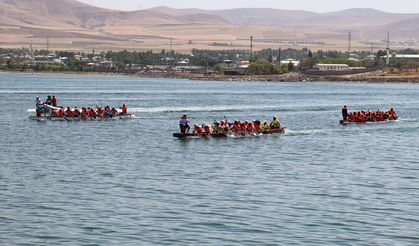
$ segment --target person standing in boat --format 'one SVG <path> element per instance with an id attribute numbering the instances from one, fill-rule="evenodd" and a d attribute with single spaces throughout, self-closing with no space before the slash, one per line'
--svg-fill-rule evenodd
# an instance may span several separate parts
<path id="1" fill-rule="evenodd" d="M 346 105 L 344 105 L 344 107 L 342 109 L 342 116 L 344 121 L 346 121 L 348 117 L 348 110 Z"/>
<path id="2" fill-rule="evenodd" d="M 37 95 L 36 100 L 36 113 L 37 117 L 41 117 L 41 116 L 45 109 L 45 107 L 43 103 L 39 98 Z"/>
<path id="3" fill-rule="evenodd" d="M 55 96 L 53 94 L 51 101 L 51 103 L 53 107 L 57 107 L 57 100 Z"/>
<path id="4" fill-rule="evenodd" d="M 50 105 L 52 105 L 52 99 L 50 95 L 48 95 L 47 100 L 46 98 L 45 104 Z"/>
<path id="5" fill-rule="evenodd" d="M 190 121 L 188 119 L 187 115 L 183 115 L 181 118 L 181 120 L 179 122 L 180 131 L 182 134 L 189 133 L 190 127 Z"/>

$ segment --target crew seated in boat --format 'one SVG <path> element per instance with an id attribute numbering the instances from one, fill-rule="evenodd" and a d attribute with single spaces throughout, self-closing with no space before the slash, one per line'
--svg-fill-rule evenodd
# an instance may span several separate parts
<path id="1" fill-rule="evenodd" d="M 203 130 L 202 126 L 198 125 L 200 124 L 195 124 L 194 127 L 193 134 L 197 134 L 201 135 L 204 134 L 204 130 Z"/>
<path id="2" fill-rule="evenodd" d="M 65 111 L 65 116 L 68 117 L 72 117 L 73 115 L 73 113 L 71 109 L 69 108 L 71 107 L 67 107 L 67 109 Z"/>
<path id="3" fill-rule="evenodd" d="M 223 133 L 224 131 L 224 127 L 220 124 L 222 123 L 218 121 L 214 121 L 213 125 L 212 126 L 212 132 L 216 134 L 219 133 Z"/>
<path id="4" fill-rule="evenodd" d="M 214 121 L 213 125 L 209 125 L 206 123 L 202 124 L 195 124 L 193 129 L 193 134 L 207 135 L 216 134 L 224 134 L 226 135 L 231 134 L 240 135 L 265 133 L 274 132 L 280 132 L 276 130 L 282 129 L 279 123 L 278 117 L 274 117 L 273 123 L 269 125 L 268 121 L 263 121 L 263 123 L 259 120 L 250 121 L 246 121 L 242 122 L 238 120 L 231 122 L 227 121 L 226 118 L 222 121 Z M 183 130 L 184 124 L 190 124 L 185 114 L 181 119 L 180 123 L 181 131 L 183 134 L 187 133 L 185 128 Z"/>
<path id="5" fill-rule="evenodd" d="M 73 112 L 73 117 L 75 118 L 79 118 L 80 116 L 80 112 L 78 108 L 79 107 L 75 107 L 74 111 Z"/>
<path id="6" fill-rule="evenodd" d="M 366 122 L 378 122 L 388 120 L 396 120 L 398 117 L 394 109 L 390 109 L 390 110 L 386 112 L 378 110 L 376 111 L 364 111 L 352 112 L 348 114 L 348 116 L 347 120 L 351 122 L 365 123 Z"/>
<path id="7" fill-rule="evenodd" d="M 240 127 L 240 122 L 239 120 L 235 120 L 233 123 L 232 128 L 231 127 L 232 132 L 236 134 L 240 133 L 241 128 Z"/>
<path id="8" fill-rule="evenodd" d="M 96 113 L 97 111 L 97 117 L 103 117 L 103 115 L 104 111 L 103 111 L 102 107 L 97 106 Z"/>
<path id="9" fill-rule="evenodd" d="M 94 109 L 92 108 L 88 108 L 88 114 L 90 118 L 96 118 L 97 115 Z"/>
<path id="10" fill-rule="evenodd" d="M 190 121 L 188 119 L 187 115 L 183 115 L 181 118 L 181 120 L 179 122 L 180 131 L 182 134 L 189 133 L 190 128 L 189 123 L 190 125 Z"/>
<path id="11" fill-rule="evenodd" d="M 254 129 L 253 123 L 248 121 L 245 121 L 246 127 L 247 134 L 248 132 L 249 134 L 254 133 L 255 130 Z"/>
<path id="12" fill-rule="evenodd" d="M 268 132 L 270 130 L 270 126 L 267 121 L 263 121 L 262 125 L 261 126 L 261 131 L 264 132 Z"/>
<path id="13" fill-rule="evenodd" d="M 253 122 L 254 132 L 259 133 L 261 132 L 261 122 L 258 120 L 254 120 Z"/>
<path id="14" fill-rule="evenodd" d="M 59 109 L 57 114 L 59 118 L 60 117 L 64 117 L 64 108 L 63 107 L 59 107 L 61 108 Z"/>
<path id="15" fill-rule="evenodd" d="M 87 119 L 89 116 L 89 114 L 86 108 L 83 107 L 82 109 L 81 116 L 83 119 Z"/>
<path id="16" fill-rule="evenodd" d="M 279 119 L 277 116 L 274 116 L 270 125 L 270 128 L 273 129 L 280 129 L 281 127 Z"/>
<path id="17" fill-rule="evenodd" d="M 387 113 L 388 113 L 390 118 L 395 119 L 397 119 L 397 114 L 396 109 L 395 111 L 392 107 Z"/>
<path id="18" fill-rule="evenodd" d="M 127 111 L 127 107 L 124 103 L 121 108 L 121 115 L 127 115 L 128 114 Z"/>
<path id="19" fill-rule="evenodd" d="M 112 116 L 118 115 L 119 114 L 117 109 L 114 107 L 113 107 L 111 111 Z"/>
<path id="20" fill-rule="evenodd" d="M 105 106 L 103 114 L 103 117 L 107 118 L 105 117 L 111 117 L 111 110 L 109 105 Z"/>
<path id="21" fill-rule="evenodd" d="M 204 130 L 204 134 L 209 135 L 213 133 L 213 130 L 211 126 L 206 123 L 205 123 L 203 127 Z"/>

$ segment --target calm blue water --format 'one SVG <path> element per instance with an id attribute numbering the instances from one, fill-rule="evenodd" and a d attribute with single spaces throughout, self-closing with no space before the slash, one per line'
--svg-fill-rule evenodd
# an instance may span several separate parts
<path id="1" fill-rule="evenodd" d="M 202 82 L 180 80 L 144 79 L 130 77 L 13 75 L 4 75 L 0 77 L 0 239 L 0 245 L 48 244 L 53 245 L 342 245 L 419 245 L 419 85 L 407 84 L 266 83 Z M 209 122 L 227 116 L 231 119 L 268 119 L 277 114 L 290 130 L 286 135 L 236 139 L 199 139 L 183 141 L 171 138 L 176 130 L 179 116 L 186 112 L 193 122 Z M 117 105 L 125 103 L 137 114 L 137 119 L 94 122 L 41 122 L 28 120 L 35 96 L 45 97 L 49 94 L 57 95 L 60 104 L 75 106 Z M 353 110 L 396 107 L 402 119 L 398 122 L 348 126 L 339 126 L 340 108 L 345 103 Z"/>

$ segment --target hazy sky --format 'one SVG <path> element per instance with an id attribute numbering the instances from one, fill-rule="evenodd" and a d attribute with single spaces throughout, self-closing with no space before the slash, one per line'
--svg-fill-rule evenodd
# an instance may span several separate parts
<path id="1" fill-rule="evenodd" d="M 191 8 L 214 9 L 242 8 L 251 7 L 287 9 L 308 10 L 318 12 L 324 12 L 340 10 L 350 8 L 373 8 L 390 12 L 411 13 L 419 13 L 419 0 L 81 0 L 79 1 L 106 8 L 126 10 L 132 10 L 143 9 L 158 6 L 168 6 L 176 8 Z"/>

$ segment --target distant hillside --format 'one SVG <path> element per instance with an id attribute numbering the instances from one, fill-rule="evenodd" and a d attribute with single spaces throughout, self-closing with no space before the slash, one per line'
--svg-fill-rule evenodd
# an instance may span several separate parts
<path id="1" fill-rule="evenodd" d="M 361 27 L 383 25 L 387 25 L 394 22 L 410 19 L 416 16 L 413 14 L 401 14 L 389 13 L 372 9 L 348 9 L 342 11 L 326 13 L 305 19 L 301 24 L 312 25 L 323 25 L 336 26 Z"/>
<path id="2" fill-rule="evenodd" d="M 418 14 L 401 14 L 384 12 L 373 9 L 367 9 L 357 8 L 321 14 L 307 11 L 273 9 L 265 8 L 243 8 L 224 10 L 211 10 L 189 9 L 175 9 L 167 7 L 157 7 L 150 10 L 174 16 L 180 16 L 188 13 L 217 15 L 222 17 L 231 23 L 237 25 L 252 25 L 256 26 L 260 25 L 281 26 L 317 25 L 342 26 L 351 26 L 355 25 L 366 26 L 382 25 L 390 23 L 415 18 Z"/>
<path id="3" fill-rule="evenodd" d="M 380 27 L 365 33 L 365 36 L 372 38 L 380 37 L 381 36 L 383 40 L 385 39 L 387 31 L 390 30 L 390 39 L 394 40 L 394 39 L 398 40 L 405 39 L 414 39 L 419 40 L 419 17 L 415 18 L 392 23 L 387 26 Z"/>
<path id="4" fill-rule="evenodd" d="M 0 46 L 13 47 L 19 47 L 26 46 L 31 43 L 40 48 L 45 47 L 47 38 L 53 39 L 51 43 L 54 47 L 77 49 L 81 48 L 110 49 L 138 48 L 153 49 L 167 49 L 169 40 L 173 40 L 170 47 L 179 50 L 190 50 L 194 48 L 224 49 L 247 48 L 249 36 L 254 36 L 256 40 L 255 45 L 261 48 L 273 46 L 263 39 L 284 40 L 282 46 L 295 45 L 291 40 L 297 40 L 305 44 L 317 43 L 321 49 L 335 48 L 346 46 L 346 37 L 348 30 L 352 30 L 354 41 L 367 42 L 371 40 L 382 40 L 388 27 L 391 27 L 392 37 L 402 39 L 418 38 L 418 15 L 388 13 L 371 9 L 353 9 L 323 14 L 305 11 L 296 11 L 272 9 L 254 9 L 248 8 L 224 10 L 180 9 L 161 7 L 137 11 L 120 11 L 100 8 L 88 5 L 75 0 L 0 0 Z"/>

